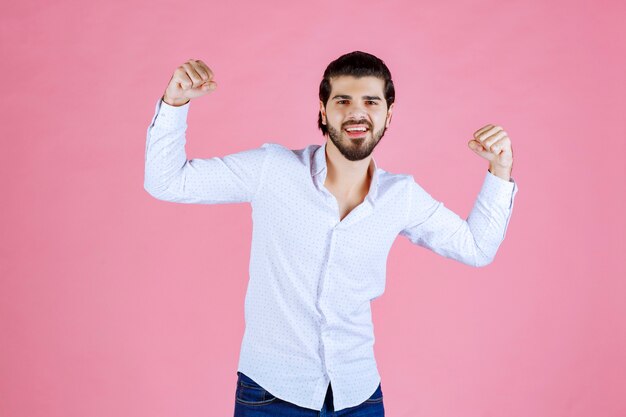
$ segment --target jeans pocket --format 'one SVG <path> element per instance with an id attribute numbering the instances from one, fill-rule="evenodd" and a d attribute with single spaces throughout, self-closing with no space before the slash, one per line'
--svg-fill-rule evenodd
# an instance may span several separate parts
<path id="1" fill-rule="evenodd" d="M 379 382 L 379 384 L 377 388 L 370 398 L 365 401 L 365 403 L 375 403 L 382 402 L 383 400 L 383 396 L 381 384 Z"/>
<path id="2" fill-rule="evenodd" d="M 259 406 L 269 404 L 276 400 L 276 397 L 270 393 L 253 380 L 241 372 L 237 372 L 238 376 L 236 394 L 236 401 L 242 404 L 255 406 Z"/>

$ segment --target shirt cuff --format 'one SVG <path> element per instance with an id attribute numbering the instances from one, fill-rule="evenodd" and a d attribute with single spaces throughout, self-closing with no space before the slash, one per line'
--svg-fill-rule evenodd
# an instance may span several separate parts
<path id="1" fill-rule="evenodd" d="M 514 197 L 518 190 L 517 184 L 511 175 L 509 182 L 493 174 L 488 169 L 481 191 L 481 195 L 500 204 L 505 205 L 510 209 L 512 206 Z"/>
<path id="2" fill-rule="evenodd" d="M 186 126 L 186 122 L 189 108 L 190 101 L 181 106 L 172 106 L 163 101 L 161 96 L 156 105 L 156 111 L 158 115 L 158 123 L 165 126 L 170 129 L 174 129 Z"/>

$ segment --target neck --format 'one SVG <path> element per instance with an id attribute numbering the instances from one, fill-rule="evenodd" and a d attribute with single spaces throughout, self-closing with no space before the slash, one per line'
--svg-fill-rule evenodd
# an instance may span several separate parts
<path id="1" fill-rule="evenodd" d="M 369 191 L 371 180 L 371 174 L 370 169 L 373 169 L 372 154 L 363 160 L 355 161 L 351 161 L 345 158 L 329 138 L 326 144 L 326 157 L 327 173 L 324 186 L 329 186 L 337 190 L 344 196 L 349 196 L 365 194 Z"/>

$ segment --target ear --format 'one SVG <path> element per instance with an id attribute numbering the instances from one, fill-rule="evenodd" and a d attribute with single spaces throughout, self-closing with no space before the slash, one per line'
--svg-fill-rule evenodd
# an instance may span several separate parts
<path id="1" fill-rule="evenodd" d="M 320 105 L 320 111 L 322 118 L 322 124 L 326 125 L 326 115 L 324 105 L 322 101 L 321 100 L 319 101 Z"/>
<path id="2" fill-rule="evenodd" d="M 392 115 L 393 110 L 395 103 L 391 103 L 393 104 L 389 107 L 387 117 L 386 124 L 385 128 L 389 127 L 391 121 Z"/>

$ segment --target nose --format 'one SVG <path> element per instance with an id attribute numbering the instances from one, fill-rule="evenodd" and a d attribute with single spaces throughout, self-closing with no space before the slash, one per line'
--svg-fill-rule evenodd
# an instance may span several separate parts
<path id="1" fill-rule="evenodd" d="M 361 121 L 365 120 L 369 122 L 367 115 L 367 112 L 362 104 L 356 103 L 352 105 L 351 106 L 348 112 L 347 117 L 348 120 Z"/>

